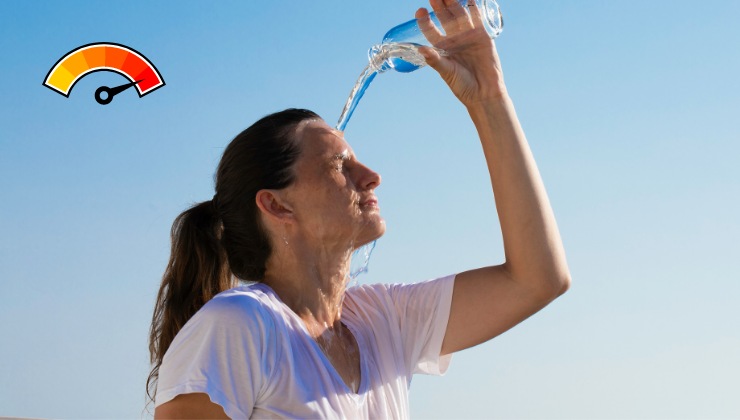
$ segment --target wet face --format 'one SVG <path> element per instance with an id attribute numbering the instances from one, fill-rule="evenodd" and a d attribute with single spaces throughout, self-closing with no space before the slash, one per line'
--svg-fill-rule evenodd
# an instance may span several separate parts
<path id="1" fill-rule="evenodd" d="M 381 183 L 380 175 L 359 162 L 341 132 L 333 129 L 321 120 L 311 120 L 302 123 L 297 127 L 296 134 L 299 141 L 301 151 L 295 165 L 296 181 L 285 190 L 286 197 L 292 208 L 296 227 L 306 236 L 327 245 L 337 244 L 341 246 L 347 244 L 356 248 L 381 236 L 385 230 L 385 223 L 380 215 L 378 203 L 374 191 Z"/>

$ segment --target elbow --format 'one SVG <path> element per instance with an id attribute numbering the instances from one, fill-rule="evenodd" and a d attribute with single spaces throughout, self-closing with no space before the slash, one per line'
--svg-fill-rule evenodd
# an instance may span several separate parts
<path id="1" fill-rule="evenodd" d="M 571 282 L 570 280 L 570 276 L 551 276 L 546 277 L 540 277 L 540 282 L 531 289 L 533 294 L 542 306 L 546 306 L 555 300 L 569 290 Z"/>
<path id="2" fill-rule="evenodd" d="M 548 276 L 548 280 L 544 283 L 548 286 L 543 287 L 549 294 L 551 300 L 555 299 L 562 295 L 570 289 L 571 283 L 571 277 L 569 272 L 566 268 L 563 272 Z"/>
<path id="3" fill-rule="evenodd" d="M 557 284 L 557 292 L 556 297 L 560 296 L 569 290 L 571 286 L 571 277 L 569 271 L 566 275 L 559 278 Z"/>
<path id="4" fill-rule="evenodd" d="M 563 262 L 552 271 L 549 277 L 552 290 L 554 294 L 554 298 L 556 298 L 568 291 L 571 285 L 571 275 L 567 263 Z"/>
<path id="5" fill-rule="evenodd" d="M 567 266 L 563 267 L 558 267 L 547 270 L 543 270 L 525 275 L 517 275 L 512 272 L 512 278 L 517 279 L 522 284 L 526 284 L 530 290 L 544 302 L 551 302 L 569 290 L 571 285 L 571 276 Z"/>

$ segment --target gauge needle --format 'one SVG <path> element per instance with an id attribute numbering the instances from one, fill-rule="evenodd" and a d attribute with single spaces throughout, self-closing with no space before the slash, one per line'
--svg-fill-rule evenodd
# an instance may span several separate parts
<path id="1" fill-rule="evenodd" d="M 126 84 L 111 88 L 104 86 L 99 87 L 95 92 L 95 98 L 98 103 L 102 105 L 105 105 L 111 102 L 114 96 L 137 84 L 143 80 L 137 80 L 139 81 L 131 82 Z M 107 96 L 104 98 L 100 95 L 105 92 Z"/>

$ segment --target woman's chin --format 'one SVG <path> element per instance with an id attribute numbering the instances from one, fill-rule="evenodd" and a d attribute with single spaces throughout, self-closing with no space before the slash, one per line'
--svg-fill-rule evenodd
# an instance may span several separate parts
<path id="1" fill-rule="evenodd" d="M 357 239 L 355 248 L 356 249 L 360 247 L 378 239 L 385 233 L 386 227 L 385 221 L 378 215 L 376 220 L 371 223 L 366 224 L 366 228 Z"/>

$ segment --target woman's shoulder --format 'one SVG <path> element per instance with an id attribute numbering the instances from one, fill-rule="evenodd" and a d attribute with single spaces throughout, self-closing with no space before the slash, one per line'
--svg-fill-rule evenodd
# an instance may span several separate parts
<path id="1" fill-rule="evenodd" d="M 386 301 L 390 296 L 390 292 L 393 286 L 392 284 L 376 283 L 371 284 L 365 284 L 353 286 L 346 289 L 345 297 L 349 298 L 350 302 L 365 303 L 376 303 L 379 301 Z"/>
<path id="2" fill-rule="evenodd" d="M 363 301 L 394 300 L 405 297 L 407 295 L 417 295 L 424 292 L 431 291 L 442 288 L 449 288 L 454 281 L 455 274 L 443 276 L 410 283 L 378 283 L 358 285 L 347 289 L 347 294 L 356 300 Z"/>
<path id="3" fill-rule="evenodd" d="M 193 319 L 201 322 L 209 320 L 222 323 L 226 320 L 234 320 L 245 325 L 257 323 L 262 324 L 266 321 L 274 321 L 276 313 L 279 309 L 271 295 L 258 284 L 245 284 L 219 293 L 210 300 L 194 315 Z"/>

